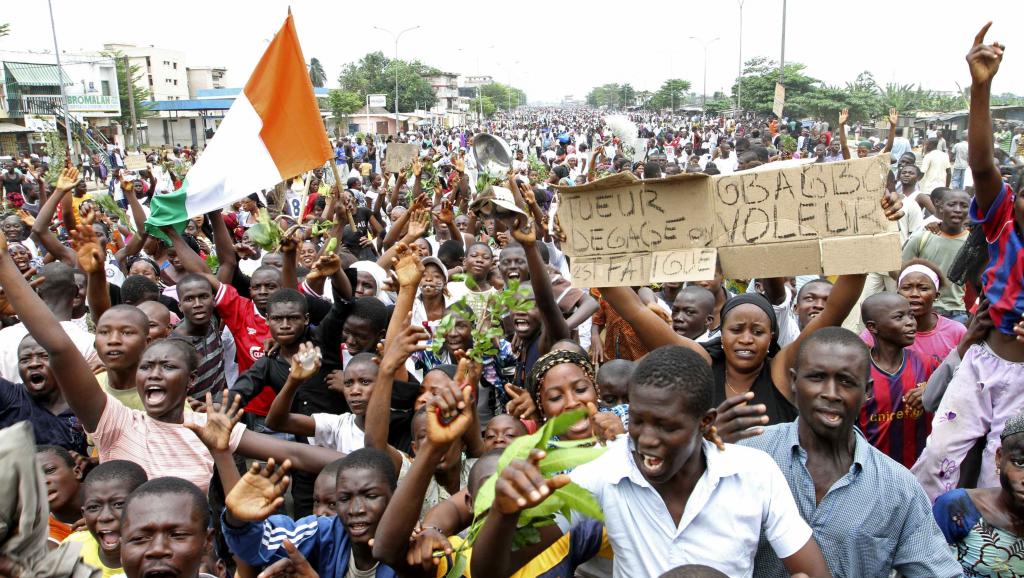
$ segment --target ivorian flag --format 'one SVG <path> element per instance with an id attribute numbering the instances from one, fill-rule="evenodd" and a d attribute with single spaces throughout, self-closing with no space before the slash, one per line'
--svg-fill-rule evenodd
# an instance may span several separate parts
<path id="1" fill-rule="evenodd" d="M 322 165 L 333 156 L 309 77 L 290 10 L 284 24 L 272 40 L 242 91 L 235 100 L 211 141 L 176 191 L 154 197 L 151 202 L 151 214 L 146 223 L 147 233 L 165 239 L 159 227 L 172 225 L 181 231 L 189 218 L 221 208 L 252 193 L 271 188 L 280 182 Z"/>

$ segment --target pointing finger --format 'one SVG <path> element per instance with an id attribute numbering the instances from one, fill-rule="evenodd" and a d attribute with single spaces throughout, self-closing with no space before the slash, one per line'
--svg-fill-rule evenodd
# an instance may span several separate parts
<path id="1" fill-rule="evenodd" d="M 990 21 L 985 24 L 975 37 L 974 44 L 975 46 L 983 44 L 987 32 L 993 23 Z"/>

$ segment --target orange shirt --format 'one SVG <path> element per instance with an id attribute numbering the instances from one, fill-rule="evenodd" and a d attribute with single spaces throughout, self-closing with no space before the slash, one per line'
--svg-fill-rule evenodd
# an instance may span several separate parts
<path id="1" fill-rule="evenodd" d="M 51 514 L 48 521 L 49 539 L 54 541 L 60 543 L 72 533 L 72 526 L 58 520 Z"/>

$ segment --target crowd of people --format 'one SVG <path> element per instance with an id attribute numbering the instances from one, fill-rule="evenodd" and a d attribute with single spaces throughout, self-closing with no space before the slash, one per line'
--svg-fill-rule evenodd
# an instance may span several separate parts
<path id="1" fill-rule="evenodd" d="M 890 111 L 888 136 L 862 139 L 847 117 L 800 123 L 752 116 L 726 119 L 647 112 L 616 116 L 588 108 L 525 108 L 499 114 L 479 127 L 428 130 L 383 140 L 363 135 L 339 139 L 330 165 L 174 227 L 145 230 L 151 198 L 179 185 L 198 149 L 153 152 L 144 171 L 111 170 L 112 203 L 86 185 L 109 178 L 97 158 L 57 168 L 29 156 L 5 168 L 0 261 L 0 538 L 0 575 L 142 577 L 641 576 L 1024 576 L 1024 341 L 1024 203 L 1019 196 L 1019 137 L 992 120 L 988 99 L 1004 46 L 985 43 L 985 26 L 967 56 L 972 79 L 969 129 L 963 136 L 932 129 L 920 139 L 897 136 L 897 110 Z M 727 174 L 786 159 L 833 163 L 876 154 L 892 161 L 880 207 L 900 231 L 903 264 L 898 270 L 825 277 L 714 278 L 696 282 L 592 289 L 574 286 L 558 209 L 560 190 L 624 171 L 646 180 L 684 173 Z M 490 172 L 473 145 L 483 132 L 503 138 L 511 152 L 506 174 Z M 585 502 L 551 505 L 569 487 L 589 491 L 603 515 L 585 515 Z M 411 142 L 419 152 L 408 167 L 389 167 L 389 150 Z M 544 460 L 565 448 L 592 448 L 588 460 Z M 547 423 L 538 447 L 512 455 Z"/>

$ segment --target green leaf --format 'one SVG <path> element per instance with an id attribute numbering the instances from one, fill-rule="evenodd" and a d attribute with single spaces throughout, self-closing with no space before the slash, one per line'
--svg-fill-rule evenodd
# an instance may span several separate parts
<path id="1" fill-rule="evenodd" d="M 540 533 L 538 529 L 532 526 L 528 526 L 524 527 L 521 527 L 516 530 L 513 540 L 513 551 L 529 545 L 540 543 Z"/>
<path id="2" fill-rule="evenodd" d="M 549 442 L 549 447 L 556 449 L 570 449 L 585 446 L 589 447 L 595 444 L 597 438 L 589 438 L 578 440 L 562 440 Z"/>
<path id="3" fill-rule="evenodd" d="M 566 471 L 593 460 L 602 455 L 608 448 L 596 445 L 591 447 L 582 447 L 570 449 L 558 449 L 549 451 L 547 456 L 543 459 L 538 464 L 542 474 L 546 477 Z"/>
<path id="4" fill-rule="evenodd" d="M 489 510 L 492 505 L 495 498 L 495 488 L 498 475 L 494 474 L 487 479 L 479 488 L 474 498 L 474 515 L 480 515 Z"/>
<path id="5" fill-rule="evenodd" d="M 499 459 L 497 472 L 500 473 L 512 461 L 518 459 L 526 459 L 533 448 L 538 447 L 538 444 L 542 437 L 543 428 L 533 434 L 516 438 L 512 442 L 503 452 Z"/>
<path id="6" fill-rule="evenodd" d="M 518 521 L 518 525 L 523 526 L 529 524 L 533 519 L 546 517 L 562 510 L 565 506 L 564 500 L 559 496 L 553 494 L 536 506 L 522 511 Z"/>
<path id="7" fill-rule="evenodd" d="M 121 223 L 125 225 L 130 231 L 135 232 L 134 223 L 133 219 L 129 219 L 126 213 L 116 202 L 110 194 L 104 193 L 93 193 L 92 199 L 105 213 L 116 215 Z"/>
<path id="8" fill-rule="evenodd" d="M 338 243 L 338 238 L 331 238 L 328 242 L 325 249 L 325 254 L 329 255 L 333 253 L 337 247 Z"/>
<path id="9" fill-rule="evenodd" d="M 566 505 L 574 511 L 596 520 L 600 521 L 604 521 L 602 509 L 593 494 L 581 486 L 574 483 L 570 483 L 554 492 L 553 496 L 558 496 L 563 500 Z"/>
<path id="10" fill-rule="evenodd" d="M 573 411 L 567 412 L 547 421 L 539 431 L 542 435 L 536 447 L 547 451 L 547 445 L 552 436 L 564 434 L 568 429 L 587 416 L 586 409 L 579 409 Z"/>
<path id="11" fill-rule="evenodd" d="M 464 556 L 461 551 L 454 554 L 454 561 L 445 578 L 462 578 L 468 561 L 465 555 Z"/>

